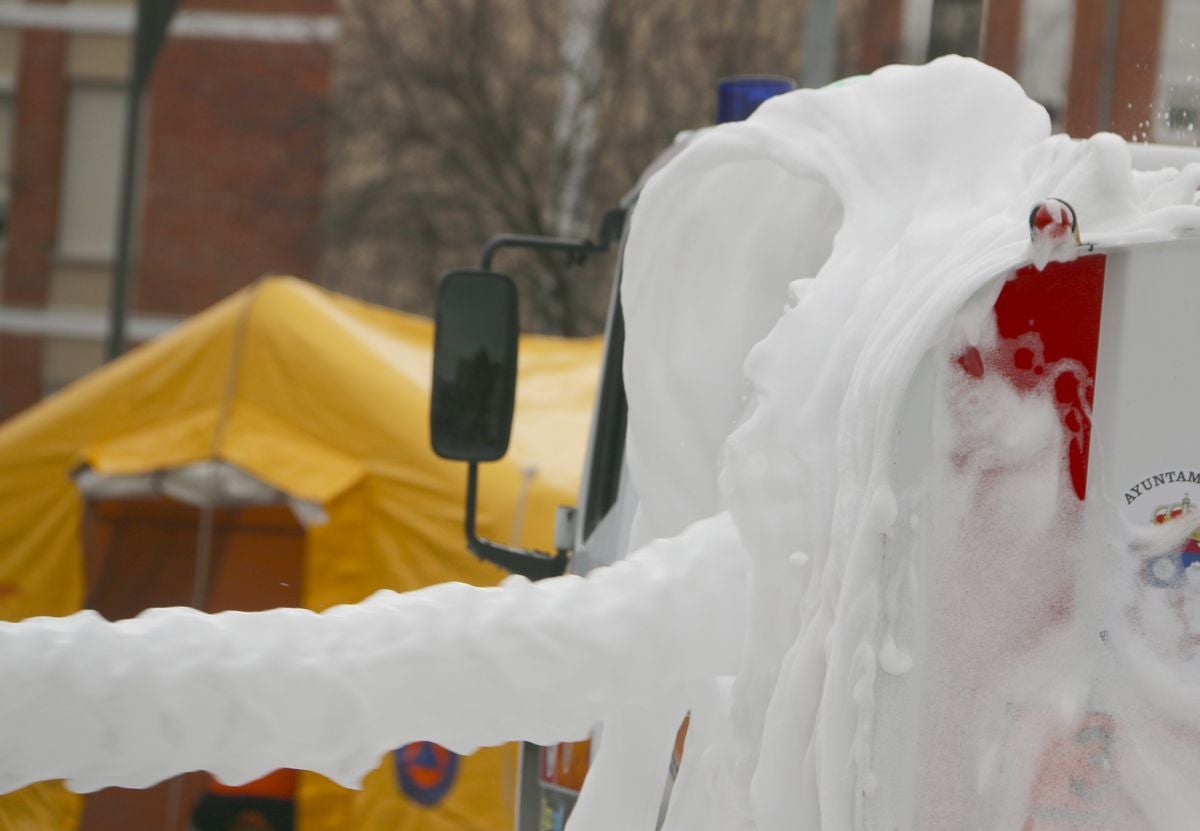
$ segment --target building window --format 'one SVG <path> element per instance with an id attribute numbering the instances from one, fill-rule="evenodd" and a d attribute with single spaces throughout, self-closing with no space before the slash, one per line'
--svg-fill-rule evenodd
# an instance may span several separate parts
<path id="1" fill-rule="evenodd" d="M 1154 141 L 1190 145 L 1197 144 L 1198 116 L 1200 112 L 1200 78 L 1197 73 L 1197 44 L 1200 40 L 1200 3 L 1195 0 L 1165 0 L 1159 46 L 1159 58 L 1156 77 L 1157 95 L 1151 135 Z"/>
<path id="2" fill-rule="evenodd" d="M 1052 130 L 1056 132 L 1063 130 L 1074 35 L 1076 4 L 1073 0 L 1035 0 L 1025 4 L 1021 18 L 1020 52 L 1016 77 L 1029 96 L 1045 106 L 1051 119 Z"/>
<path id="3" fill-rule="evenodd" d="M 60 255 L 68 259 L 109 262 L 114 258 L 121 151 L 124 134 L 126 95 L 122 86 L 97 84 L 77 84 L 69 91 L 66 141 L 58 236 Z"/>
<path id="4" fill-rule="evenodd" d="M 59 391 L 78 379 L 99 368 L 104 363 L 104 343 L 98 340 L 69 338 L 46 336 L 42 342 L 42 395 L 48 396 Z"/>
<path id="5" fill-rule="evenodd" d="M 1169 107 L 1166 117 L 1167 128 L 1176 131 L 1194 132 L 1196 126 L 1197 116 L 1196 108 L 1178 105 Z"/>

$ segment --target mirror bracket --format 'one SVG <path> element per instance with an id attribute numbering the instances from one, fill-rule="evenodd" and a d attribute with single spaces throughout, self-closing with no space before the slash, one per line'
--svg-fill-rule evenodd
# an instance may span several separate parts
<path id="1" fill-rule="evenodd" d="M 625 225 L 626 209 L 619 208 L 608 211 L 603 219 L 598 242 L 570 238 L 520 234 L 505 234 L 494 237 L 487 242 L 481 254 L 480 269 L 490 272 L 493 259 L 499 251 L 508 248 L 521 248 L 545 251 L 557 251 L 566 254 L 569 264 L 582 265 L 590 255 L 608 251 L 614 243 L 619 242 Z"/>
<path id="2" fill-rule="evenodd" d="M 468 549 L 480 559 L 535 581 L 565 574 L 568 552 L 560 547 L 554 555 L 499 544 L 479 537 L 476 532 L 476 508 L 478 484 L 478 462 L 468 460 L 468 474 L 465 517 L 465 531 Z M 626 209 L 618 208 L 608 212 L 602 220 L 598 242 L 571 238 L 518 234 L 506 234 L 497 236 L 488 241 L 481 254 L 480 267 L 483 272 L 491 272 L 493 259 L 498 252 L 507 248 L 520 248 L 544 251 L 557 251 L 566 255 L 570 265 L 582 265 L 591 255 L 608 251 L 623 235 L 627 213 Z"/>
<path id="3" fill-rule="evenodd" d="M 468 548 L 477 558 L 498 566 L 511 573 L 520 575 L 535 581 L 564 574 L 567 563 L 567 551 L 560 548 L 555 555 L 502 545 L 479 537 L 476 533 L 475 523 L 478 482 L 478 463 L 469 461 L 465 517 L 465 529 Z"/>

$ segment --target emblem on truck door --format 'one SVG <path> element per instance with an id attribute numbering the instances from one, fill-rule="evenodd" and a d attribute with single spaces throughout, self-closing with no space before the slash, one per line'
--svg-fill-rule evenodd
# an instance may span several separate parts
<path id="1" fill-rule="evenodd" d="M 420 741 L 400 747 L 394 753 L 396 779 L 401 791 L 417 804 L 427 807 L 435 806 L 443 800 L 454 785 L 457 776 L 459 756 L 434 742 Z"/>

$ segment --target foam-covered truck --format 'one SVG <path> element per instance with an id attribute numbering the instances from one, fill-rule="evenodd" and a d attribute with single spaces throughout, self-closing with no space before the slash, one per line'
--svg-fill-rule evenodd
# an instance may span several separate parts
<path id="1" fill-rule="evenodd" d="M 1175 544 L 1133 563 L 1135 591 L 1124 599 L 1131 619 L 1172 660 L 1188 660 L 1200 650 L 1200 532 L 1190 533 L 1200 521 L 1200 454 L 1191 422 L 1200 400 L 1191 370 L 1200 351 L 1200 326 L 1196 326 L 1200 238 L 1090 243 L 1071 204 L 1049 192 L 1029 205 L 1030 261 L 1006 271 L 987 311 L 996 319 L 996 336 L 986 343 L 964 347 L 949 367 L 924 366 L 909 386 L 901 422 L 904 445 L 930 448 L 938 442 L 932 414 L 937 373 L 955 373 L 967 400 L 979 389 L 998 384 L 1019 397 L 1048 389 L 1057 406 L 1065 451 L 1063 493 L 1041 495 L 1055 505 L 1064 494 L 1080 501 L 1102 497 L 1120 505 L 1121 521 L 1164 529 L 1190 527 Z M 488 243 L 479 269 L 453 270 L 443 278 L 439 300 L 432 429 L 434 447 L 441 455 L 471 464 L 466 527 L 469 547 L 480 556 L 534 580 L 566 572 L 582 574 L 625 557 L 638 502 L 625 455 L 627 404 L 623 373 L 625 331 L 621 297 L 623 242 L 645 181 L 694 142 L 698 133 L 687 133 L 660 156 L 617 209 L 605 217 L 597 242 L 505 235 Z M 616 268 L 607 326 L 605 356 L 578 505 L 561 508 L 554 554 L 513 550 L 478 538 L 474 530 L 476 464 L 503 456 L 510 422 L 516 366 L 517 290 L 511 278 L 492 270 L 495 254 L 506 247 L 548 249 L 583 258 L 615 250 Z M 1144 828 L 1110 787 L 1115 722 L 1102 701 L 1093 701 L 1068 721 L 1055 720 L 1013 692 L 998 718 L 1012 741 L 1012 759 L 982 773 L 1018 794 L 987 809 L 1008 813 L 997 827 L 1020 829 Z M 583 743 L 525 747 L 519 787 L 517 831 L 560 831 L 577 797 L 600 734 Z M 943 588 L 945 596 L 933 591 L 917 616 L 925 653 L 906 655 L 899 663 L 926 660 L 938 684 L 969 697 L 958 670 L 988 646 L 988 632 L 962 625 L 964 593 Z M 963 761 L 953 753 L 929 753 L 923 762 L 884 780 L 863 811 L 868 828 L 894 827 L 880 818 L 902 814 L 941 829 L 955 822 L 915 803 L 930 789 L 971 802 L 972 779 L 949 770 Z M 953 733 L 979 712 L 898 684 L 894 690 L 883 680 L 875 744 L 899 741 L 914 719 L 933 718 Z M 1089 573 L 1046 590 L 1016 605 L 1048 631 L 1067 615 Z M 1131 144 L 1131 165 L 1147 174 L 1200 162 L 1200 149 Z M 926 471 L 901 450 L 896 464 L 898 487 L 920 490 Z M 489 381 L 484 385 L 456 371 L 467 352 L 488 363 Z M 745 92 L 757 103 L 781 89 L 751 79 Z M 668 765 L 672 782 L 684 747 L 685 721 Z M 966 410 L 957 417 L 982 421 L 990 431 L 1005 428 Z M 947 659 L 946 643 L 964 654 Z M 1022 568 L 1039 569 L 1035 553 L 1031 558 Z M 463 425 L 463 412 L 483 421 Z"/>

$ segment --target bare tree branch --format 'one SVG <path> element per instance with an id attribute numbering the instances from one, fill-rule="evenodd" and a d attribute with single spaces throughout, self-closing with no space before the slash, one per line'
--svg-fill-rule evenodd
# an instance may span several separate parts
<path id="1" fill-rule="evenodd" d="M 342 0 L 344 31 L 337 61 L 334 124 L 325 228 L 324 282 L 348 293 L 422 313 L 430 313 L 437 274 L 449 267 L 475 263 L 485 239 L 497 233 L 567 231 L 586 234 L 635 181 L 646 164 L 680 131 L 711 121 L 715 80 L 723 75 L 756 72 L 790 74 L 799 63 L 804 5 L 784 0 L 415 0 L 389 4 L 371 0 Z M 499 265 L 523 282 L 523 325 L 526 330 L 570 334 L 596 333 L 603 327 L 612 261 L 569 270 L 557 256 L 512 256 Z M 579 60 L 563 42 L 571 2 L 592 4 L 585 40 L 598 50 Z"/>

